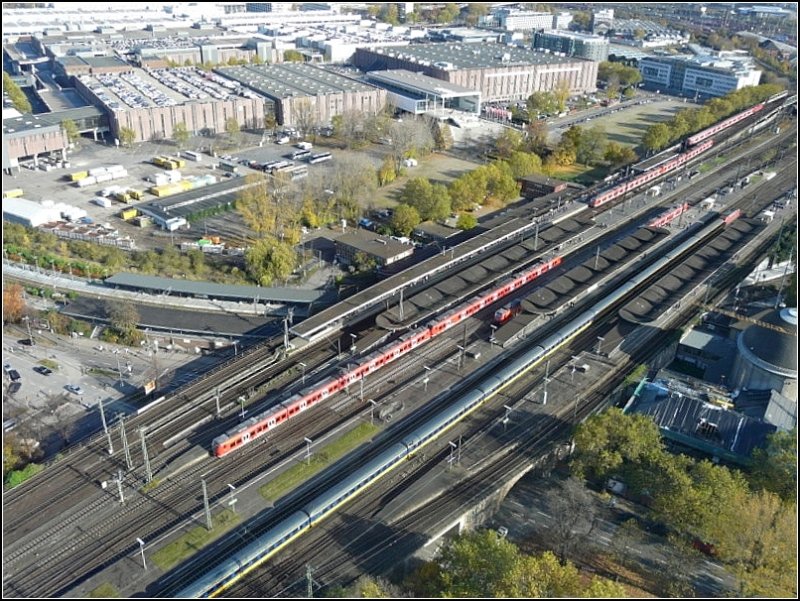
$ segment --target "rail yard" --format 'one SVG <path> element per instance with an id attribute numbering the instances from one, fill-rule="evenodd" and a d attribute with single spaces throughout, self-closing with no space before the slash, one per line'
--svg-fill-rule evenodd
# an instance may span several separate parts
<path id="1" fill-rule="evenodd" d="M 654 337 L 690 318 L 688 300 L 705 295 L 706 301 L 727 290 L 761 253 L 779 226 L 756 219 L 763 209 L 796 190 L 796 124 L 773 131 L 782 97 L 698 134 L 639 175 L 551 203 L 534 202 L 505 217 L 505 223 L 398 274 L 292 327 L 287 333 L 258 344 L 170 394 L 141 405 L 139 411 L 72 449 L 40 475 L 5 494 L 4 597 L 76 595 L 119 564 L 134 562 L 142 544 L 148 547 L 203 515 L 202 480 L 215 509 L 255 478 L 282 472 L 316 442 L 359 423 L 373 422 L 376 405 L 381 429 L 366 443 L 303 485 L 246 516 L 248 521 L 166 573 L 153 567 L 124 592 L 164 596 L 278 596 L 296 594 L 307 562 L 315 566 L 315 579 L 325 585 L 354 574 L 356 565 L 384 572 L 444 529 L 499 481 L 529 469 L 541 456 L 562 450 L 575 423 L 604 407 L 609 394 L 629 369 L 655 351 Z M 584 352 L 593 367 L 580 395 L 547 397 L 546 382 Z M 688 186 L 686 173 L 702 160 L 723 152 L 727 159 Z M 672 189 L 656 198 L 647 197 L 640 186 L 663 181 Z M 703 200 L 722 188 L 734 189 L 711 210 L 702 207 Z M 744 177 L 757 172 L 775 174 L 755 184 L 743 185 Z M 454 449 L 469 468 L 453 469 Z M 777 150 L 769 160 L 762 159 L 765 149 Z"/>

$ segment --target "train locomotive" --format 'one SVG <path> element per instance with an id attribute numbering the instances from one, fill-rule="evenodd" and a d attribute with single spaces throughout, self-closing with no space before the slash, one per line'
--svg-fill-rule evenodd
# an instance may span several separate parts
<path id="1" fill-rule="evenodd" d="M 361 359 L 354 368 L 346 371 L 337 376 L 332 376 L 295 394 L 289 398 L 252 417 L 211 441 L 214 456 L 222 457 L 263 435 L 293 417 L 406 354 L 430 339 L 441 334 L 486 307 L 539 277 L 561 264 L 563 257 L 557 256 L 502 281 L 496 288 L 472 298 L 458 307 L 447 312 L 423 326 L 405 334 L 385 347 Z"/>

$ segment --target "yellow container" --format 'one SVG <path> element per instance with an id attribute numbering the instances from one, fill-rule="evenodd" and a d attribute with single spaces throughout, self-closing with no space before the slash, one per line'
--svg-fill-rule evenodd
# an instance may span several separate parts
<path id="1" fill-rule="evenodd" d="M 79 171 L 81 172 L 77 172 L 70 175 L 70 179 L 74 182 L 79 181 L 89 176 L 88 171 Z"/>
<path id="2" fill-rule="evenodd" d="M 18 198 L 22 197 L 24 193 L 22 189 L 10 189 L 12 190 L 4 191 L 3 194 L 3 198 Z"/>
<path id="3" fill-rule="evenodd" d="M 138 213 L 137 209 L 127 209 L 122 211 L 121 212 L 121 218 L 126 221 L 131 219 L 137 216 L 139 214 Z"/>
<path id="4" fill-rule="evenodd" d="M 143 199 L 142 198 L 142 191 L 135 189 L 129 189 L 127 193 L 134 199 L 139 200 Z"/>

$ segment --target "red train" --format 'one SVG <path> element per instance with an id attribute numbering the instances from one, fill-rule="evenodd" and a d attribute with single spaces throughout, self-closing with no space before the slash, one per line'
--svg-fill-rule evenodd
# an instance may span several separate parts
<path id="1" fill-rule="evenodd" d="M 522 308 L 522 299 L 516 299 L 496 311 L 494 315 L 493 322 L 496 325 L 502 325 L 521 312 Z"/>
<path id="2" fill-rule="evenodd" d="M 765 104 L 758 104 L 712 126 L 692 136 L 687 139 L 687 145 L 692 146 L 704 140 L 754 114 L 763 109 Z"/>
<path id="3" fill-rule="evenodd" d="M 407 333 L 397 340 L 361 359 L 355 368 L 317 383 L 303 390 L 284 401 L 249 419 L 211 441 L 213 453 L 218 457 L 224 456 L 276 427 L 296 415 L 370 374 L 458 324 L 472 315 L 532 281 L 561 264 L 563 258 L 559 256 L 539 264 L 517 275 L 509 277 L 492 290 L 472 298 L 458 307 L 443 314 L 422 327 Z"/>
<path id="4" fill-rule="evenodd" d="M 690 209 L 688 203 L 683 203 L 665 213 L 659 217 L 652 220 L 648 225 L 648 227 L 663 227 Z"/>
<path id="5" fill-rule="evenodd" d="M 678 168 L 713 146 L 713 140 L 707 140 L 690 150 L 681 154 L 670 160 L 630 180 L 597 195 L 589 202 L 589 206 L 595 208 L 607 203 L 637 188 Z"/>

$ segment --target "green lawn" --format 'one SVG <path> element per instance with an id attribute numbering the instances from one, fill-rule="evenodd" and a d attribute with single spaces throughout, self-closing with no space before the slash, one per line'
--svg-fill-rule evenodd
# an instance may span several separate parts
<path id="1" fill-rule="evenodd" d="M 708 160 L 704 162 L 698 167 L 698 171 L 704 173 L 709 171 L 726 162 L 727 158 L 723 156 L 720 156 L 715 158 Z"/>
<path id="2" fill-rule="evenodd" d="M 579 124 L 586 129 L 596 125 L 600 126 L 606 131 L 608 140 L 631 147 L 635 147 L 639 145 L 644 134 L 651 125 L 669 120 L 680 110 L 687 108 L 687 104 L 670 100 L 669 101 L 657 102 L 635 106 L 628 109 L 594 119 L 590 122 Z"/>
<path id="3" fill-rule="evenodd" d="M 363 423 L 317 451 L 313 452 L 309 463 L 303 462 L 297 464 L 286 470 L 258 489 L 265 499 L 274 503 L 278 499 L 321 471 L 373 436 L 379 431 L 378 427 L 367 423 Z"/>
<path id="4" fill-rule="evenodd" d="M 89 598 L 120 598 L 121 596 L 118 590 L 111 583 L 105 583 L 92 590 L 89 594 Z"/>
<path id="5" fill-rule="evenodd" d="M 203 526 L 197 526 L 173 542 L 155 552 L 152 556 L 153 562 L 160 568 L 165 571 L 170 569 L 208 544 L 235 526 L 240 520 L 239 516 L 227 509 L 213 516 L 213 528 L 209 531 Z"/>

